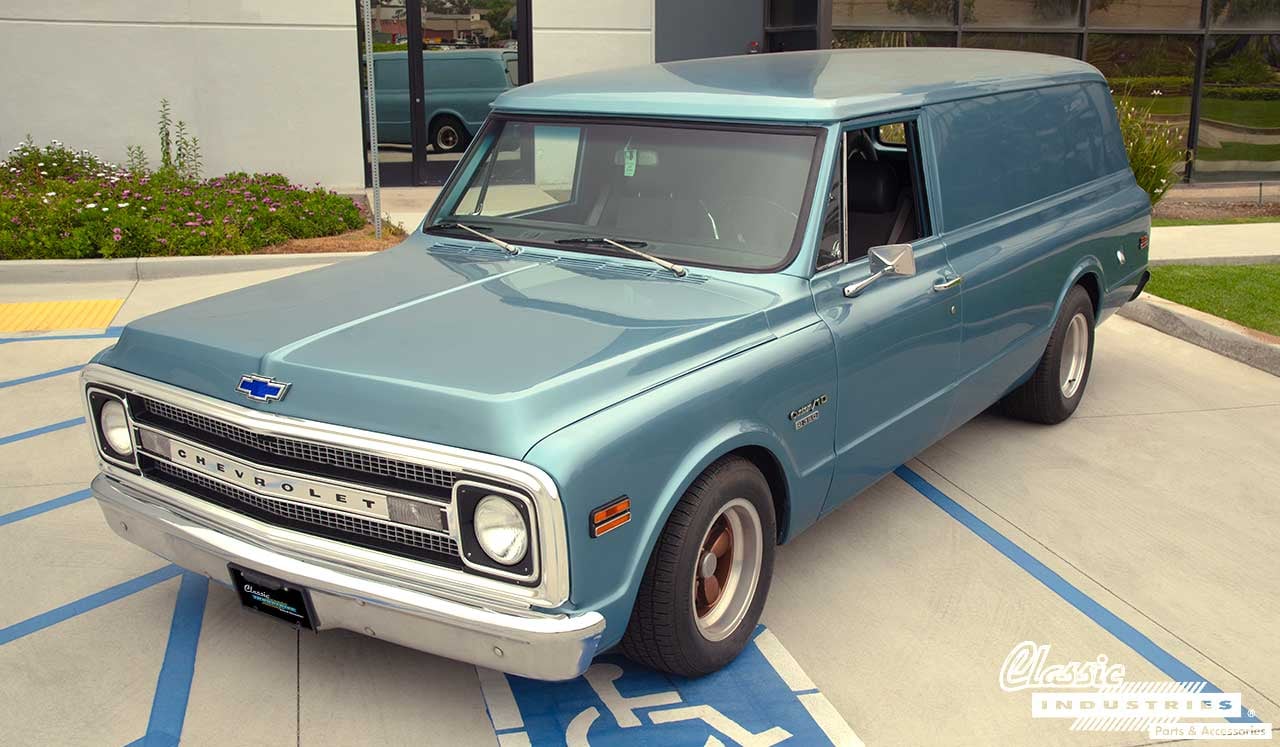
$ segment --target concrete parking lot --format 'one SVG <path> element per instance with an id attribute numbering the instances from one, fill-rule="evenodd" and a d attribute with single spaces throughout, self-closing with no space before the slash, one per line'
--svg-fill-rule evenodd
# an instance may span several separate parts
<path id="1" fill-rule="evenodd" d="M 1280 387 L 1275 377 L 1117 317 L 1101 326 L 1087 397 L 1073 419 L 1057 427 L 1033 426 L 985 413 L 781 549 L 761 633 L 740 662 L 703 682 L 672 681 L 611 657 L 596 667 L 594 679 L 552 685 L 517 680 L 346 632 L 306 633 L 242 609 L 231 590 L 180 570 L 116 537 L 85 490 L 96 468 L 77 390 L 77 369 L 128 321 L 169 306 L 292 272 L 274 270 L 139 282 L 0 285 L 0 302 L 119 299 L 124 302 L 105 328 L 0 337 L 0 719 L 0 741 L 6 744 L 503 744 L 772 744 L 777 743 L 1138 745 L 1153 742 L 1146 729 L 1088 730 L 1089 723 L 1032 717 L 1029 691 L 1002 691 L 1000 671 L 1011 650 L 1024 640 L 1051 646 L 1050 662 L 1097 661 L 1123 665 L 1126 683 L 1208 682 L 1206 689 L 1241 694 L 1247 721 L 1280 722 Z"/>

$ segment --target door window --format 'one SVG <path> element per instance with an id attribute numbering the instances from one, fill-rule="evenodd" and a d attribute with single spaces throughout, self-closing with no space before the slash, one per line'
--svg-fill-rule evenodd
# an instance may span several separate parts
<path id="1" fill-rule="evenodd" d="M 818 270 L 863 258 L 870 248 L 881 245 L 912 242 L 931 234 L 916 123 L 913 119 L 850 130 L 845 133 L 840 156 L 842 164 L 829 192 L 817 262 Z"/>

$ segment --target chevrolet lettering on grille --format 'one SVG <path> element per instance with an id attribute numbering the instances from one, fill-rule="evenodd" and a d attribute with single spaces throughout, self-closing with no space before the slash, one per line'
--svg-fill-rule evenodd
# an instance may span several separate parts
<path id="1" fill-rule="evenodd" d="M 386 520 L 390 518 L 387 496 L 344 486 L 337 486 L 318 481 L 265 471 L 228 457 L 144 428 L 140 433 L 144 451 L 161 457 L 175 464 L 239 486 L 256 493 L 288 500 L 299 501 L 374 517 Z"/>

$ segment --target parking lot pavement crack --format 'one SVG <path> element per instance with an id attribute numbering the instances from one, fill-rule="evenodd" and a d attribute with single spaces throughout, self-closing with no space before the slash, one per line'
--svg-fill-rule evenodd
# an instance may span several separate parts
<path id="1" fill-rule="evenodd" d="M 110 322 L 114 324 L 128 304 L 132 296 L 136 291 L 141 281 L 139 273 L 135 270 L 135 278 L 129 290 L 116 313 Z M 135 269 L 137 264 L 137 259 L 135 259 Z"/>
<path id="2" fill-rule="evenodd" d="M 1006 525 L 1085 578 L 1139 616 L 1201 656 L 1238 681 L 1244 684 L 1273 706 L 1280 708 L 1280 704 L 1275 699 L 1248 680 L 1155 619 L 1105 584 L 1031 534 L 1016 523 L 956 483 L 917 455 L 914 461 L 918 462 L 952 488 L 983 508 Z M 1219 410 L 1247 409 L 1246 408 L 1215 408 Z M 1274 405 L 1261 405 L 1256 407 L 1276 406 Z"/>
<path id="3" fill-rule="evenodd" d="M 1256 404 L 1214 408 L 1188 409 L 1145 412 L 1089 415 L 1075 415 L 1074 419 L 1108 419 L 1128 417 L 1193 414 L 1234 411 L 1280 407 L 1280 402 L 1269 402 Z"/>

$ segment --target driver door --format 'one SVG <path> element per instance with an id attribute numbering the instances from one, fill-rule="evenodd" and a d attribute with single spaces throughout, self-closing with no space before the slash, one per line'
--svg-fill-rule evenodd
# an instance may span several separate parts
<path id="1" fill-rule="evenodd" d="M 859 122 L 845 130 L 841 154 L 843 168 L 837 170 L 842 186 L 829 194 L 840 197 L 839 244 L 827 237 L 811 287 L 818 312 L 833 334 L 838 366 L 834 477 L 822 512 L 826 513 L 858 493 L 944 435 L 956 377 L 961 336 L 960 287 L 948 260 L 944 242 L 931 234 L 928 182 L 916 114 L 887 121 Z M 874 272 L 866 249 L 889 242 L 909 244 L 916 270 L 909 276 L 884 275 L 850 296 L 846 294 Z M 893 200 L 883 196 L 896 191 Z M 829 217 L 826 232 L 833 231 Z"/>

